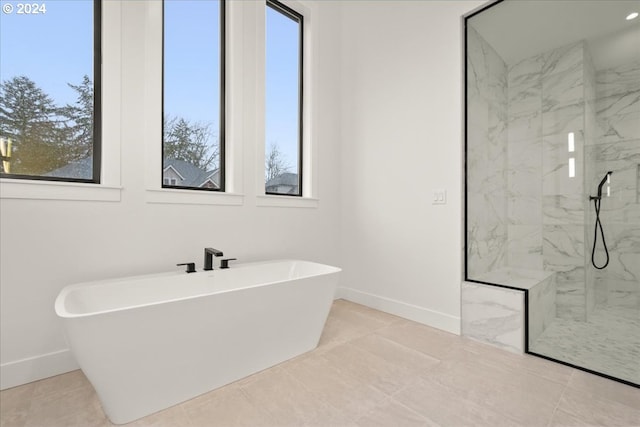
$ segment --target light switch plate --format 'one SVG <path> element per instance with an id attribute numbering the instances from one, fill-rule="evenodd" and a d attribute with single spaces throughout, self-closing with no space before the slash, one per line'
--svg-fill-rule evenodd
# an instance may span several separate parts
<path id="1" fill-rule="evenodd" d="M 442 189 L 436 189 L 434 190 L 433 191 L 433 195 L 432 204 L 446 204 L 446 190 Z"/>

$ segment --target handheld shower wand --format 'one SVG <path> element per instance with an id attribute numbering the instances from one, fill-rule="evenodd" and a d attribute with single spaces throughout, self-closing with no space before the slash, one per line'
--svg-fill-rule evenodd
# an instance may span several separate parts
<path id="1" fill-rule="evenodd" d="M 614 172 L 608 171 L 603 178 L 599 184 L 598 189 L 597 196 L 590 196 L 590 200 L 593 200 L 596 214 L 596 218 L 594 235 L 594 239 L 591 258 L 592 264 L 596 269 L 604 269 L 608 265 L 609 261 L 609 255 L 603 230 L 602 224 L 599 217 L 600 212 L 600 208 L 602 197 L 602 188 L 604 184 L 608 181 L 610 176 Z M 595 261 L 595 252 L 598 234 L 598 227 L 600 231 L 606 256 L 606 261 L 603 266 L 598 266 Z"/>
<path id="2" fill-rule="evenodd" d="M 602 188 L 605 183 L 609 178 L 609 176 L 614 172 L 612 171 L 608 171 L 605 175 L 601 181 L 598 186 L 598 189 L 597 196 L 590 196 L 590 200 L 600 200 L 602 195 Z"/>

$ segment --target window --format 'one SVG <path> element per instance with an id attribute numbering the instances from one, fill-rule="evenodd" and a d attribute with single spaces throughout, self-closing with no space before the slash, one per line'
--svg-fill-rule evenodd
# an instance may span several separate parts
<path id="1" fill-rule="evenodd" d="M 302 141 L 303 129 L 302 125 L 303 109 L 303 16 L 280 2 L 273 0 L 268 0 L 266 11 L 266 63 L 265 67 L 266 77 L 265 86 L 266 90 L 265 133 L 265 194 L 302 196 Z"/>
<path id="2" fill-rule="evenodd" d="M 75 0 L 68 1 L 16 3 L 3 1 L 3 11 L 0 15 L 0 151 L 2 156 L 0 178 L 100 183 L 101 131 L 101 0 Z"/>
<path id="3" fill-rule="evenodd" d="M 162 188 L 174 188 L 224 191 L 224 161 L 225 87 L 224 82 L 225 8 L 224 0 L 165 0 L 163 15 L 163 123 L 162 127 L 163 141 Z"/>

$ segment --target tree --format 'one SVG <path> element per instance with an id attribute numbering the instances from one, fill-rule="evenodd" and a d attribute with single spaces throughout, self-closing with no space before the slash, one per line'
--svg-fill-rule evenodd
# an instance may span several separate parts
<path id="1" fill-rule="evenodd" d="M 68 84 L 77 94 L 77 98 L 74 105 L 68 104 L 61 109 L 61 114 L 66 120 L 64 131 L 65 136 L 62 142 L 65 145 L 67 154 L 66 159 L 69 162 L 85 158 L 92 154 L 93 150 L 94 134 L 94 95 L 93 82 L 86 74 L 79 85 Z"/>
<path id="2" fill-rule="evenodd" d="M 265 158 L 265 179 L 267 183 L 272 179 L 290 171 L 291 167 L 287 162 L 275 141 L 270 144 L 269 150 Z"/>
<path id="3" fill-rule="evenodd" d="M 52 99 L 30 79 L 25 76 L 17 76 L 0 83 L 0 136 L 14 140 L 14 151 L 12 155 L 12 173 L 21 174 L 38 175 L 48 172 L 67 163 L 61 159 L 62 150 L 59 142 L 61 138 L 59 110 Z"/>
<path id="4" fill-rule="evenodd" d="M 185 161 L 194 165 L 204 170 L 209 170 L 213 165 L 217 165 L 219 160 L 220 148 L 219 144 L 212 142 L 213 134 L 209 123 L 194 122 L 178 117 L 165 116 L 163 125 L 164 135 L 164 157 Z"/>

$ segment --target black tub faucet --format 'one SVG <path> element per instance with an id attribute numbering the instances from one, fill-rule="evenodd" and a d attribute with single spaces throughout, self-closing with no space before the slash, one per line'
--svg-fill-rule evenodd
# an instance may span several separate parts
<path id="1" fill-rule="evenodd" d="M 208 271 L 213 270 L 213 256 L 219 257 L 223 256 L 223 252 L 219 250 L 212 248 L 205 248 L 204 251 L 204 266 L 203 270 Z"/>

